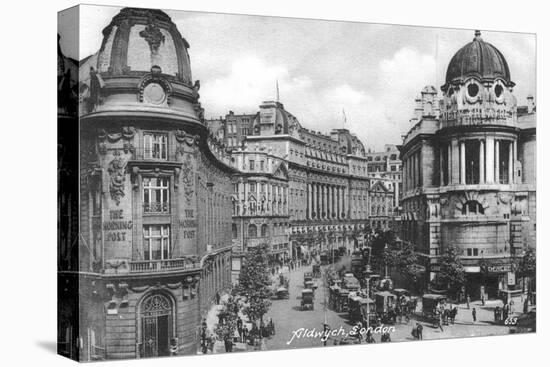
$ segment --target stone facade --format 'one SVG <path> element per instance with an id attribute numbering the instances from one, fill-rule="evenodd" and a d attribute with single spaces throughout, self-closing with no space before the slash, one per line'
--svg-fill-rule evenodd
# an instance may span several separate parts
<path id="1" fill-rule="evenodd" d="M 73 249 L 63 249 L 79 261 L 78 265 L 61 267 L 59 278 L 61 297 L 78 288 L 80 316 L 77 323 L 61 320 L 60 331 L 81 342 L 73 343 L 79 352 L 70 355 L 81 360 L 132 358 L 194 353 L 197 349 L 202 318 L 208 311 L 216 293 L 231 287 L 232 168 L 229 156 L 217 142 L 210 137 L 199 101 L 199 82 L 193 83 L 189 66 L 188 45 L 168 16 L 163 11 L 125 8 L 105 27 L 103 43 L 98 53 L 84 60 L 79 69 L 80 155 L 76 154 L 80 175 L 79 202 L 79 236 Z"/>
<path id="2" fill-rule="evenodd" d="M 385 160 L 387 171 L 370 172 L 369 168 L 373 155 L 366 152 L 363 143 L 347 129 L 335 129 L 326 134 L 304 128 L 294 116 L 279 101 L 265 101 L 260 106 L 260 110 L 254 114 L 235 115 L 231 112 L 223 119 L 207 121 L 212 135 L 222 139 L 231 152 L 233 167 L 239 172 L 234 174 L 233 215 L 234 272 L 234 279 L 237 279 L 240 265 L 239 252 L 260 242 L 266 242 L 270 244 L 274 260 L 282 262 L 310 255 L 324 250 L 340 248 L 351 251 L 357 241 L 363 240 L 368 228 L 379 228 L 388 229 L 393 226 L 397 207 L 395 197 L 399 195 L 401 166 L 395 146 L 387 152 L 389 160 Z M 233 140 L 236 130 L 239 134 L 236 145 Z"/>
<path id="3" fill-rule="evenodd" d="M 475 39 L 459 51 L 449 64 L 446 83 L 441 88 L 444 94 L 440 97 L 434 87 L 425 87 L 417 101 L 412 127 L 404 138 L 400 153 L 403 164 L 402 236 L 404 240 L 413 242 L 424 258 L 429 280 L 436 278 L 439 270 L 440 257 L 449 246 L 458 246 L 467 276 L 465 292 L 475 299 L 501 296 L 507 292 L 515 292 L 521 289 L 520 279 L 515 277 L 515 264 L 527 247 L 535 248 L 536 212 L 536 186 L 535 173 L 536 111 L 532 97 L 528 101 L 528 107 L 517 107 L 507 63 L 501 53 L 476 34 Z M 494 58 L 481 63 L 482 56 Z"/>

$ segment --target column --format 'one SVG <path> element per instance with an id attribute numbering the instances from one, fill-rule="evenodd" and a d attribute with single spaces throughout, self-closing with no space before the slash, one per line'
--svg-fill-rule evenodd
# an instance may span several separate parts
<path id="1" fill-rule="evenodd" d="M 328 219 L 328 185 L 325 185 L 324 188 L 324 195 L 325 193 L 324 199 L 324 203 L 325 219 Z"/>
<path id="2" fill-rule="evenodd" d="M 486 149 L 485 166 L 486 172 L 485 178 L 487 183 L 494 183 L 495 174 L 494 167 L 495 167 L 494 158 L 495 149 L 494 142 L 494 138 L 488 137 L 486 140 Z"/>
<path id="3" fill-rule="evenodd" d="M 341 219 L 342 219 L 343 207 L 343 187 L 340 186 L 338 189 L 339 197 L 338 218 Z"/>
<path id="4" fill-rule="evenodd" d="M 514 162 L 513 161 L 513 147 L 514 149 L 512 142 L 509 142 L 509 150 L 508 169 L 508 184 L 512 184 L 514 176 L 513 171 Z"/>
<path id="5" fill-rule="evenodd" d="M 495 177 L 494 181 L 497 183 L 500 183 L 500 150 L 499 148 L 500 144 L 499 140 L 495 140 Z"/>
<path id="6" fill-rule="evenodd" d="M 444 155 L 443 154 L 443 150 L 446 149 L 442 146 L 440 146 L 440 152 L 439 156 L 440 158 L 439 162 L 440 178 L 440 182 L 439 186 L 443 186 L 444 184 L 444 177 L 443 172 L 444 174 L 443 167 L 443 159 Z"/>
<path id="7" fill-rule="evenodd" d="M 452 170 L 452 152 L 451 145 L 452 144 L 448 143 L 447 148 L 447 183 L 448 185 L 451 184 Z"/>
<path id="8" fill-rule="evenodd" d="M 464 185 L 465 183 L 466 185 L 466 165 L 465 146 L 465 142 L 461 140 L 460 145 L 460 183 Z"/>
<path id="9" fill-rule="evenodd" d="M 332 187 L 333 186 L 329 185 L 327 187 L 328 195 L 327 193 L 328 199 L 327 218 L 330 219 L 332 219 L 332 208 L 333 210 L 332 203 Z"/>
<path id="10" fill-rule="evenodd" d="M 312 219 L 312 186 L 309 182 L 307 185 L 307 209 L 306 218 L 309 219 L 307 220 Z"/>
<path id="11" fill-rule="evenodd" d="M 312 185 L 311 183 L 311 212 L 310 214 L 312 219 L 313 217 L 313 213 L 315 213 L 315 218 L 317 218 L 319 212 L 317 210 L 317 185 L 313 183 Z"/>
<path id="12" fill-rule="evenodd" d="M 480 139 L 479 144 L 479 183 L 481 184 L 485 183 L 485 167 L 484 162 L 485 162 L 484 141 Z"/>
<path id="13" fill-rule="evenodd" d="M 451 140 L 452 148 L 452 183 L 455 184 L 459 184 L 460 182 L 460 165 L 459 160 L 460 162 L 460 156 L 458 140 L 456 138 Z"/>
<path id="14" fill-rule="evenodd" d="M 343 211 L 345 215 L 346 220 L 349 217 L 348 212 L 349 212 L 348 205 L 349 207 L 348 200 L 348 188 L 346 185 L 344 188 L 344 209 Z"/>

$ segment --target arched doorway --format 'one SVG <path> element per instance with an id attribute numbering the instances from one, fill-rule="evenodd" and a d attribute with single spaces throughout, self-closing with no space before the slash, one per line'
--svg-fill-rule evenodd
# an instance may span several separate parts
<path id="1" fill-rule="evenodd" d="M 141 303 L 140 310 L 141 332 L 141 357 L 147 357 L 168 356 L 170 348 L 170 340 L 174 332 L 174 309 L 172 301 L 170 298 L 160 293 L 155 293 L 146 297 Z"/>

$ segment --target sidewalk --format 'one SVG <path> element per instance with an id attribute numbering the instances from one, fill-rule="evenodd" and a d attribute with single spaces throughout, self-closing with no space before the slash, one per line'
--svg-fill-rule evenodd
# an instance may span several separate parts
<path id="1" fill-rule="evenodd" d="M 215 335 L 215 330 L 218 323 L 218 314 L 223 308 L 223 303 L 227 301 L 229 297 L 229 294 L 225 293 L 220 297 L 220 304 L 214 304 L 213 303 L 206 316 L 207 331 L 207 335 Z M 215 354 L 222 353 L 226 353 L 225 349 L 224 340 L 215 340 L 212 353 Z M 254 348 L 244 343 L 238 342 L 233 344 L 233 352 L 238 352 L 251 350 Z M 238 316 L 243 320 L 245 325 L 248 325 L 248 317 L 239 311 Z M 265 343 L 261 343 L 260 350 L 265 350 Z M 203 354 L 199 347 L 198 354 Z M 247 327 L 250 329 L 250 326 Z"/>

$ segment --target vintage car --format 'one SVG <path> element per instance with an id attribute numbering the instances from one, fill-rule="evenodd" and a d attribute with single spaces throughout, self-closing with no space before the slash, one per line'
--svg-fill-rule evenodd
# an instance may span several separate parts
<path id="1" fill-rule="evenodd" d="M 348 306 L 349 290 L 341 288 L 338 288 L 337 292 L 336 293 L 336 303 L 334 309 L 335 307 L 336 312 L 347 312 L 348 308 Z"/>
<path id="2" fill-rule="evenodd" d="M 304 273 L 304 287 L 306 283 L 306 282 L 314 280 L 313 279 L 313 274 L 309 272 L 305 272 L 307 273 Z"/>
<path id="3" fill-rule="evenodd" d="M 277 299 L 289 299 L 289 293 L 287 288 L 283 287 L 279 287 L 276 292 Z"/>
<path id="4" fill-rule="evenodd" d="M 304 288 L 314 290 L 317 288 L 316 284 L 313 280 L 309 280 L 304 282 Z"/>
<path id="5" fill-rule="evenodd" d="M 438 310 L 441 306 L 447 299 L 446 295 L 436 294 L 424 294 L 422 297 L 422 315 L 425 317 L 434 317 Z"/>
<path id="6" fill-rule="evenodd" d="M 314 310 L 314 305 L 313 301 L 314 299 L 314 295 L 313 290 L 309 289 L 305 289 L 302 291 L 301 304 L 301 311 L 306 310 L 311 309 L 309 310 Z"/>
<path id="7" fill-rule="evenodd" d="M 342 278 L 341 284 L 340 287 L 344 289 L 346 289 L 350 291 L 356 291 L 360 289 L 360 284 L 358 279 L 351 273 L 346 273 Z"/>
<path id="8" fill-rule="evenodd" d="M 356 322 L 361 322 L 362 326 L 367 328 L 370 326 L 375 324 L 377 318 L 375 301 L 367 297 L 354 296 L 349 298 L 348 305 L 348 310 L 351 321 Z"/>
<path id="9" fill-rule="evenodd" d="M 394 310 L 396 302 L 396 296 L 392 293 L 388 291 L 380 291 L 374 293 L 374 299 L 376 306 L 376 311 L 379 317 L 380 317 L 384 320 L 387 317 L 392 315 L 390 315 Z"/>

